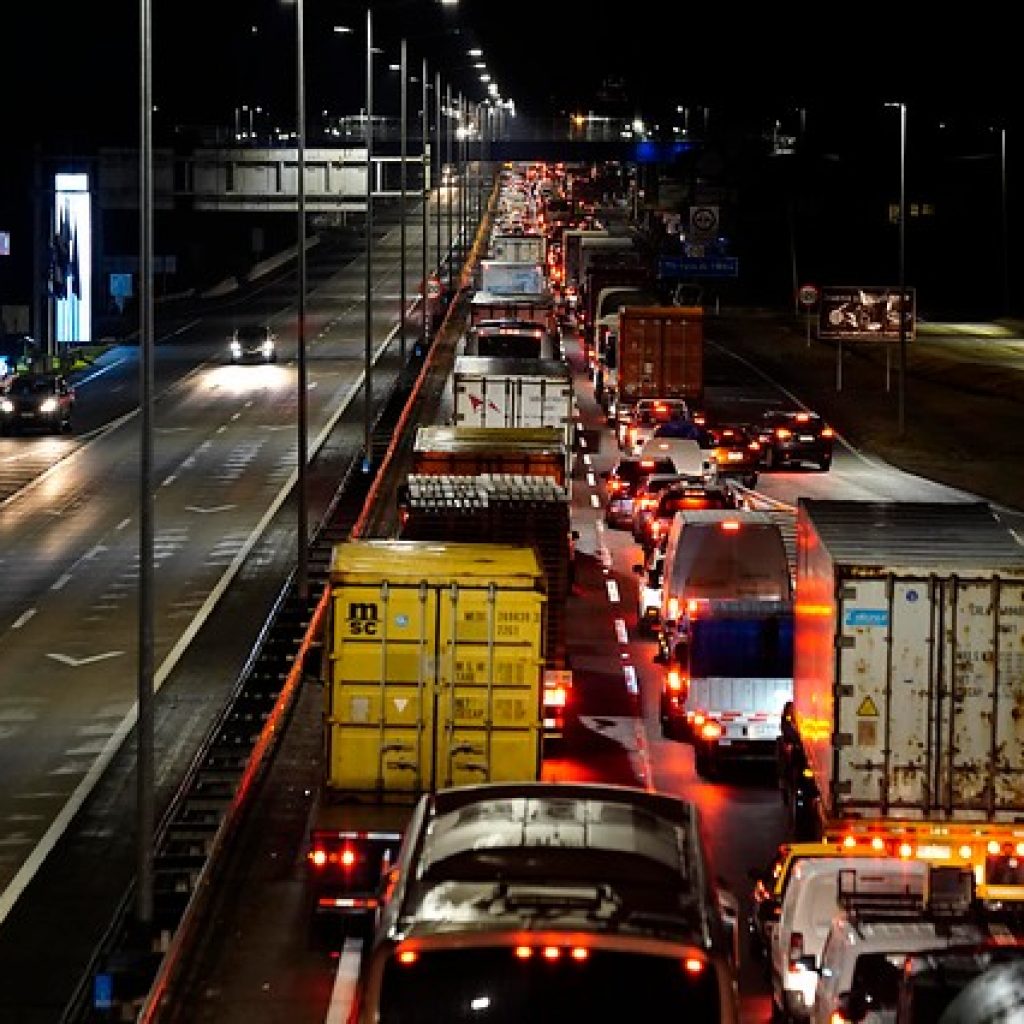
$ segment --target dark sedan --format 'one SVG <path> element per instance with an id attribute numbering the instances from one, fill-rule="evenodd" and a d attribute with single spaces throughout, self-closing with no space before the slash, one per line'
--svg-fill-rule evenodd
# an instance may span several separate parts
<path id="1" fill-rule="evenodd" d="M 762 448 L 762 464 L 767 469 L 780 468 L 787 465 L 809 462 L 816 464 L 823 472 L 830 468 L 833 454 L 834 432 L 817 413 L 801 410 L 776 410 L 765 413 L 763 421 L 759 428 L 759 438 Z"/>
<path id="2" fill-rule="evenodd" d="M 725 424 L 708 427 L 714 441 L 713 454 L 718 467 L 719 476 L 736 478 L 745 486 L 751 488 L 756 486 L 759 468 L 762 460 L 762 445 L 755 430 L 751 426 L 740 424 Z"/>
<path id="3" fill-rule="evenodd" d="M 71 431 L 72 411 L 74 400 L 74 390 L 63 375 L 50 373 L 27 373 L 16 375 L 9 380 L 0 396 L 0 426 L 4 433 L 20 432 L 28 429 L 58 431 Z"/>

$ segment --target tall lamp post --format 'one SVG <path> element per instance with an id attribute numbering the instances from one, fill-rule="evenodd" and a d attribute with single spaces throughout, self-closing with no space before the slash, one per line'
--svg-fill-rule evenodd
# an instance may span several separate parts
<path id="1" fill-rule="evenodd" d="M 367 8 L 366 65 L 366 234 L 365 251 L 364 376 L 364 450 L 363 471 L 369 473 L 372 457 L 372 257 L 373 252 L 372 235 L 373 230 L 372 131 L 373 103 L 373 46 L 372 9 Z"/>
<path id="2" fill-rule="evenodd" d="M 1007 131 L 1004 125 L 1000 133 L 1001 211 L 1002 273 L 1002 286 L 1003 312 L 1004 316 L 1010 316 L 1009 281 L 1009 235 L 1007 193 Z"/>
<path id="3" fill-rule="evenodd" d="M 453 241 L 452 161 L 452 140 L 453 131 L 452 118 L 452 97 L 451 84 L 447 83 L 446 88 L 445 103 L 447 115 L 446 134 L 446 165 L 448 170 L 447 197 L 447 241 L 448 263 L 448 291 L 450 299 L 454 290 Z"/>
<path id="4" fill-rule="evenodd" d="M 435 157 L 434 161 L 436 188 L 435 218 L 437 271 L 439 280 L 443 271 L 441 219 L 441 197 L 442 171 L 441 166 L 442 152 L 441 143 L 442 121 L 441 94 L 441 80 L 439 72 L 435 72 Z"/>
<path id="5" fill-rule="evenodd" d="M 420 344 L 422 353 L 426 353 L 427 339 L 427 302 L 429 211 L 429 160 L 428 70 L 427 61 L 423 57 L 421 76 L 421 164 L 422 182 L 421 205 L 422 222 L 421 243 L 421 279 L 422 279 Z"/>
<path id="6" fill-rule="evenodd" d="M 407 154 L 407 44 L 404 36 L 401 40 L 400 53 L 400 188 L 401 195 L 400 206 L 400 359 L 404 363 L 406 356 L 406 234 L 407 170 L 406 166 Z"/>
<path id="7" fill-rule="evenodd" d="M 306 215 L 305 192 L 305 122 L 304 19 L 304 0 L 296 0 L 297 125 L 296 130 L 297 161 L 298 271 L 297 344 L 297 532 L 298 536 L 297 587 L 299 599 L 305 601 L 308 596 L 308 537 L 307 466 L 307 373 L 305 331 L 306 309 Z"/>
<path id="8" fill-rule="evenodd" d="M 907 346 L 905 312 L 905 293 L 906 289 L 905 272 L 906 210 L 906 173 L 906 137 L 907 115 L 906 103 L 901 102 L 899 106 L 900 114 L 900 172 L 899 247 L 899 374 L 898 407 L 898 433 L 901 438 L 905 435 L 906 419 L 906 392 Z"/>

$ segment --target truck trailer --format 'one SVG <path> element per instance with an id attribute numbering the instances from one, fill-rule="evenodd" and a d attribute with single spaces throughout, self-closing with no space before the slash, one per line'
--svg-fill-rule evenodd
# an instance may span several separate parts
<path id="1" fill-rule="evenodd" d="M 545 643 L 546 581 L 535 552 L 527 547 L 493 544 L 419 542 L 406 540 L 351 540 L 334 546 L 329 583 L 329 610 L 325 630 L 321 671 L 324 690 L 324 782 L 314 814 L 308 857 L 315 911 L 326 914 L 364 915 L 375 910 L 382 879 L 394 861 L 415 802 L 422 794 L 467 783 L 532 781 L 540 777 L 542 750 L 541 676 Z"/>
<path id="2" fill-rule="evenodd" d="M 1018 866 L 1024 830 L 1024 548 L 985 502 L 946 503 L 829 501 L 801 498 L 798 507 L 794 687 L 796 737 L 785 749 L 780 781 L 796 826 L 809 838 L 841 839 L 850 843 L 894 842 L 907 854 L 957 857 L 974 867 L 980 896 L 1024 899 L 1024 872 Z"/>
<path id="3" fill-rule="evenodd" d="M 605 406 L 609 416 L 613 420 L 629 409 L 641 398 L 682 398 L 692 405 L 702 405 L 704 393 L 704 358 L 703 311 L 701 307 L 657 306 L 630 306 L 619 309 L 617 333 L 608 339 L 603 359 Z"/>

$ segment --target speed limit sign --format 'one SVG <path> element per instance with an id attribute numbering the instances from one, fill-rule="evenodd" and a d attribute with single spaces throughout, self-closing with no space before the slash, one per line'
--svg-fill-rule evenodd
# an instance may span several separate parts
<path id="1" fill-rule="evenodd" d="M 814 306 L 817 302 L 819 298 L 819 291 L 818 287 L 812 284 L 805 284 L 800 287 L 798 294 L 799 301 L 803 306 L 808 307 Z"/>

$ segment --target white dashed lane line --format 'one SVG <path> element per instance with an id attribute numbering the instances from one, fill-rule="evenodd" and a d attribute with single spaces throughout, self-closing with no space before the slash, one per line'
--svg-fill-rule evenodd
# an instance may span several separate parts
<path id="1" fill-rule="evenodd" d="M 620 602 L 620 596 L 618 587 L 615 581 L 610 579 L 605 581 L 608 598 L 611 603 L 616 604 Z"/>
<path id="2" fill-rule="evenodd" d="M 625 621 L 621 618 L 617 618 L 613 621 L 617 639 L 620 644 L 627 644 L 629 639 Z"/>
<path id="3" fill-rule="evenodd" d="M 592 507 L 596 508 L 600 508 L 600 497 L 596 494 L 590 495 L 590 500 Z"/>

